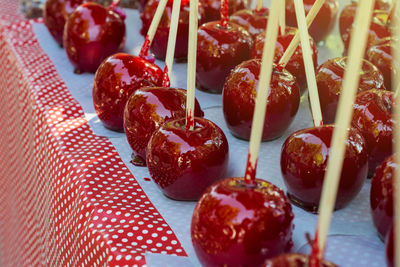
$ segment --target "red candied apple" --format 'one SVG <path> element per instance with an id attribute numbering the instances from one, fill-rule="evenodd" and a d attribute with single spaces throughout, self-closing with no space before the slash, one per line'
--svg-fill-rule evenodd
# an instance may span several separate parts
<path id="1" fill-rule="evenodd" d="M 367 145 L 368 157 L 368 168 L 369 166 L 368 176 L 372 176 L 374 174 L 376 167 L 380 165 L 385 159 L 392 154 L 392 130 L 394 126 L 394 121 L 392 117 L 393 99 L 394 95 L 393 92 L 384 90 L 376 90 L 372 89 L 361 93 L 357 95 L 353 108 L 354 112 L 352 120 L 352 127 L 357 128 L 361 133 L 365 139 Z"/>
<path id="2" fill-rule="evenodd" d="M 119 131 L 123 131 L 123 113 L 125 105 L 130 95 L 139 88 L 146 86 L 161 86 L 163 77 L 163 72 L 158 66 L 141 58 L 122 53 L 118 53 L 106 59 L 99 67 L 95 75 L 93 86 L 93 100 L 96 112 L 99 118 L 106 127 L 113 130 Z"/>
<path id="3" fill-rule="evenodd" d="M 144 166 L 146 161 L 146 150 L 148 142 L 153 134 L 164 122 L 181 118 L 184 118 L 186 114 L 186 90 L 180 89 L 160 87 L 146 87 L 137 90 L 130 96 L 124 111 L 124 128 L 128 142 L 133 150 L 135 155 L 133 162 L 135 164 Z M 205 116 L 196 99 L 195 106 L 195 117 L 201 117 Z"/>
<path id="4" fill-rule="evenodd" d="M 138 0 L 139 4 L 139 11 L 141 11 L 142 12 L 144 8 L 148 1 L 149 3 L 149 0 Z"/>
<path id="5" fill-rule="evenodd" d="M 203 266 L 259 266 L 268 258 L 274 257 L 282 253 L 289 252 L 292 246 L 293 217 L 292 208 L 283 191 L 271 183 L 257 178 L 254 185 L 246 185 L 243 178 L 228 178 L 217 183 L 208 188 L 195 207 L 191 225 L 191 234 L 193 246 L 199 260 Z"/>
<path id="6" fill-rule="evenodd" d="M 253 117 L 256 96 L 258 88 L 259 76 L 261 66 L 261 62 L 258 58 L 243 62 L 235 68 L 228 77 L 224 86 L 223 95 L 223 109 L 225 120 L 232 135 L 249 141 Z M 289 72 L 284 69 L 274 67 L 271 78 L 271 90 L 269 95 L 262 139 L 264 141 L 271 140 L 280 137 L 283 133 L 290 125 L 298 110 L 300 99 L 299 90 L 295 79 Z"/>
<path id="7" fill-rule="evenodd" d="M 322 115 L 324 123 L 334 123 L 337 106 L 342 90 L 342 86 L 344 73 L 347 66 L 347 57 L 337 57 L 339 58 L 330 59 L 319 66 L 317 70 L 316 78 Z M 374 89 L 385 90 L 383 74 L 373 64 L 366 60 L 363 60 L 362 69 L 360 73 L 360 78 L 358 88 L 359 93 L 367 90 Z"/>
<path id="8" fill-rule="evenodd" d="M 373 177 L 371 181 L 370 196 L 370 206 L 371 208 L 373 221 L 376 228 L 381 239 L 384 240 L 389 230 L 393 220 L 393 183 L 395 171 L 398 169 L 398 165 L 394 161 L 393 156 L 389 156 L 380 166 L 378 166 Z"/>
<path id="9" fill-rule="evenodd" d="M 393 65 L 394 63 L 392 54 L 393 40 L 391 37 L 387 37 L 381 39 L 375 43 L 372 47 L 370 47 L 367 53 L 367 59 L 379 69 L 382 73 L 384 78 L 385 86 L 386 90 L 393 90 L 392 85 L 392 73 L 396 70 Z"/>
<path id="10" fill-rule="evenodd" d="M 309 32 L 313 39 L 317 43 L 325 39 L 331 32 L 333 30 L 338 12 L 338 2 L 335 0 L 325 0 L 320 10 L 309 28 Z M 297 22 L 293 0 L 286 0 L 286 23 L 290 26 L 297 27 Z M 315 1 L 316 0 L 303 0 L 305 10 L 306 14 L 310 11 Z"/>
<path id="11" fill-rule="evenodd" d="M 389 11 L 391 10 L 391 5 L 389 0 L 376 0 L 375 2 L 374 9 L 378 10 L 382 10 Z"/>
<path id="12" fill-rule="evenodd" d="M 125 43 L 125 24 L 120 14 L 95 3 L 86 3 L 79 6 L 70 16 L 65 26 L 63 39 L 63 43 L 67 54 L 77 73 L 84 72 L 95 72 L 103 60 L 122 49 Z"/>
<path id="13" fill-rule="evenodd" d="M 204 6 L 205 12 L 204 22 L 207 22 L 216 21 L 220 19 L 220 14 L 221 0 L 200 0 L 199 2 Z M 245 1 L 243 0 L 228 0 L 229 10 L 229 15 L 230 15 L 238 11 L 246 8 Z"/>
<path id="14" fill-rule="evenodd" d="M 281 159 L 280 163 L 284 181 L 287 187 L 287 193 L 291 201 L 296 205 L 310 212 L 317 212 L 319 203 L 326 169 L 330 151 L 331 140 L 334 128 L 333 124 L 310 128 L 298 131 L 290 135 L 282 146 Z M 358 130 L 351 128 L 349 131 L 349 137 L 346 143 L 346 148 L 335 207 L 335 209 L 340 209 L 347 205 L 360 191 L 367 177 L 368 165 L 368 158 L 366 142 Z"/>
<path id="15" fill-rule="evenodd" d="M 243 9 L 236 12 L 230 16 L 230 21 L 236 24 L 241 26 L 247 30 L 254 39 L 258 34 L 265 32 L 268 20 L 269 10 L 268 8 L 263 8 L 259 10 L 255 10 Z"/>
<path id="16" fill-rule="evenodd" d="M 196 80 L 198 89 L 208 92 L 215 93 L 221 93 L 224 85 L 225 80 L 233 68 L 242 62 L 250 58 L 250 51 L 252 44 L 252 39 L 250 34 L 242 27 L 230 22 L 227 27 L 221 26 L 219 21 L 215 21 L 204 24 L 198 28 L 198 34 Z"/>
<path id="17" fill-rule="evenodd" d="M 61 46 L 63 45 L 63 37 L 64 27 L 67 20 L 70 14 L 80 5 L 85 1 L 83 0 L 47 0 L 45 4 L 43 12 L 43 16 L 44 22 L 50 33 L 58 44 Z"/>
<path id="18" fill-rule="evenodd" d="M 198 200 L 207 187 L 224 177 L 227 169 L 229 154 L 228 142 L 222 130 L 215 124 L 209 120 L 202 118 L 194 117 L 194 129 L 190 130 L 186 128 L 186 118 L 182 118 L 164 123 L 159 129 L 155 131 L 150 140 L 147 147 L 146 160 L 149 172 L 153 180 L 159 187 L 166 196 L 176 200 Z"/>
<path id="19" fill-rule="evenodd" d="M 389 11 L 387 10 L 375 9 L 373 13 L 368 35 L 366 51 L 380 39 L 390 36 L 390 30 L 388 24 Z M 340 15 L 339 22 L 339 27 L 341 38 L 344 44 L 344 54 L 347 54 L 348 46 L 349 48 L 352 27 L 357 7 L 357 2 L 352 2 L 343 9 Z"/>
<path id="20" fill-rule="evenodd" d="M 301 46 L 299 43 L 294 53 L 287 64 L 285 68 L 295 77 L 299 86 L 301 95 L 304 93 L 307 87 L 307 83 L 304 64 Z M 285 34 L 278 36 L 275 51 L 274 58 L 274 62 L 278 63 L 281 58 L 294 37 L 298 29 L 291 27 L 286 27 Z M 265 36 L 265 32 L 258 35 L 255 39 L 252 49 L 251 54 L 251 58 L 257 58 L 261 59 L 263 51 Z M 318 64 L 318 51 L 314 42 L 310 36 L 310 42 L 312 49 L 312 55 L 315 69 Z"/>
<path id="21" fill-rule="evenodd" d="M 394 262 L 394 252 L 395 254 L 394 245 L 394 230 L 392 225 L 390 228 L 390 230 L 386 238 L 385 247 L 386 261 L 387 267 L 395 267 Z"/>
<path id="22" fill-rule="evenodd" d="M 150 48 L 151 51 L 155 56 L 158 59 L 164 60 L 166 55 L 167 46 L 171 20 L 173 0 L 169 0 L 166 6 Z M 174 58 L 179 61 L 183 61 L 187 58 L 189 29 L 189 8 L 190 0 L 182 0 L 181 5 L 178 25 Z M 144 37 L 146 35 L 152 21 L 159 2 L 159 0 L 149 0 L 145 6 L 141 16 L 142 24 L 141 33 Z M 200 3 L 199 8 L 199 25 L 203 21 L 204 11 L 203 7 Z"/>
<path id="23" fill-rule="evenodd" d="M 301 254 L 297 253 L 292 253 L 290 254 L 283 254 L 278 256 L 271 259 L 266 260 L 263 264 L 262 267 L 304 267 L 308 266 L 310 259 L 310 255 Z M 336 267 L 338 266 L 334 264 L 325 260 L 324 260 L 321 267 Z"/>

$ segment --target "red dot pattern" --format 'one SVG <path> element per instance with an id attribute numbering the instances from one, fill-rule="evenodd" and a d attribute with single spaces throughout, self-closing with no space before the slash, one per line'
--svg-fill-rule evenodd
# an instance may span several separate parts
<path id="1" fill-rule="evenodd" d="M 20 19 L 11 23 L 0 23 L 0 60 L 1 64 L 0 79 L 0 129 L 0 262 L 6 266 L 105 266 L 145 266 L 145 252 L 187 256 L 177 238 L 160 214 L 155 208 L 120 158 L 116 150 L 108 139 L 94 135 L 87 123 L 82 109 L 79 104 L 70 94 L 67 87 L 57 73 L 51 61 L 41 48 L 33 32 L 30 22 Z M 0 0 L 0 7 L 4 6 L 10 0 Z M 9 19 L 3 16 L 0 11 L 0 21 Z"/>
<path id="2" fill-rule="evenodd" d="M 1 4 L 0 13 L 0 26 L 3 25 L 8 25 L 14 22 L 16 22 L 24 19 L 23 15 L 19 13 L 19 4 L 18 0 L 0 0 L 0 6 Z"/>

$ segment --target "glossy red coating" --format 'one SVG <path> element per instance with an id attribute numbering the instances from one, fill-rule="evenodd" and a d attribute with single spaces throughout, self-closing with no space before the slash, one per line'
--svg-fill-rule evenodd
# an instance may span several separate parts
<path id="1" fill-rule="evenodd" d="M 217 183 L 208 188 L 196 205 L 192 219 L 191 230 L 192 243 L 200 263 L 204 266 L 259 266 L 268 258 L 274 257 L 282 253 L 289 252 L 292 246 L 293 217 L 292 208 L 283 191 L 274 185 L 258 178 L 253 186 L 246 185 L 243 178 L 228 178 Z"/>
<path id="2" fill-rule="evenodd" d="M 299 44 L 296 49 L 285 68 L 295 77 L 299 86 L 301 95 L 304 93 L 307 87 L 307 83 L 301 45 Z M 285 34 L 283 35 L 279 35 L 277 39 L 274 58 L 274 63 L 278 63 L 281 58 L 292 40 L 298 29 L 291 27 L 286 27 Z M 255 39 L 252 49 L 251 54 L 251 58 L 257 58 L 261 59 L 263 51 L 265 36 L 265 32 L 258 35 Z M 312 55 L 315 71 L 318 65 L 318 51 L 316 47 L 315 43 L 310 36 L 310 42 L 312 50 Z"/>
<path id="3" fill-rule="evenodd" d="M 233 23 L 229 23 L 227 28 L 221 27 L 218 21 L 203 24 L 198 30 L 197 62 L 196 73 L 196 78 L 197 88 L 204 91 L 214 93 L 221 93 L 224 85 L 225 80 L 233 68 L 242 62 L 250 58 L 250 51 L 252 44 L 252 39 L 250 34 L 243 28 Z"/>
<path id="4" fill-rule="evenodd" d="M 163 76 L 163 80 L 162 85 L 164 87 L 170 87 L 170 80 L 168 72 L 168 67 L 166 64 L 163 71 L 164 72 Z"/>
<path id="5" fill-rule="evenodd" d="M 155 56 L 158 59 L 164 60 L 166 55 L 167 46 L 172 12 L 172 7 L 173 1 L 168 1 L 151 45 L 150 50 Z M 177 32 L 175 52 L 174 56 L 178 61 L 182 61 L 186 60 L 188 47 L 189 25 L 189 13 L 190 5 L 188 0 L 182 0 L 180 12 Z M 143 11 L 140 16 L 142 22 L 141 35 L 146 36 L 159 2 L 159 0 L 149 0 L 145 6 Z M 202 5 L 199 5 L 199 26 L 202 23 L 204 15 L 204 9 Z"/>
<path id="6" fill-rule="evenodd" d="M 200 3 L 204 6 L 205 12 L 204 22 L 218 21 L 220 20 L 220 16 L 221 0 L 199 0 Z M 245 3 L 245 1 L 241 0 L 230 0 L 228 1 L 229 7 L 229 14 L 231 15 L 237 11 L 241 10 L 246 8 Z"/>
<path id="7" fill-rule="evenodd" d="M 379 166 L 386 158 L 392 154 L 392 144 L 394 121 L 392 117 L 393 101 L 393 92 L 382 90 L 368 90 L 357 95 L 353 109 L 354 111 L 352 122 L 352 127 L 357 128 L 361 133 L 365 139 L 367 146 L 368 156 L 369 176 L 373 175 L 377 166 Z"/>
<path id="8" fill-rule="evenodd" d="M 317 43 L 325 39 L 332 31 L 334 27 L 337 17 L 339 4 L 338 4 L 337 0 L 325 0 L 325 1 L 316 17 L 313 22 L 309 28 L 309 32 L 313 39 Z M 297 22 L 293 0 L 286 0 L 286 21 L 287 25 L 297 28 Z M 303 0 L 305 10 L 306 14 L 310 11 L 315 1 L 316 0 Z"/>
<path id="9" fill-rule="evenodd" d="M 262 267 L 304 267 L 309 266 L 309 260 L 310 256 L 308 255 L 296 253 L 292 253 L 290 254 L 283 254 L 278 256 L 271 259 L 266 260 L 263 264 Z M 324 260 L 322 264 L 322 267 L 338 267 L 335 264 Z"/>
<path id="10" fill-rule="evenodd" d="M 382 73 L 384 77 L 385 87 L 388 90 L 393 90 L 392 85 L 392 72 L 395 71 L 393 58 L 392 51 L 393 41 L 391 37 L 387 37 L 381 39 L 371 46 L 367 52 L 367 59 L 379 69 Z"/>
<path id="11" fill-rule="evenodd" d="M 160 86 L 162 82 L 162 78 L 163 72 L 158 66 L 141 58 L 122 53 L 118 53 L 106 59 L 98 69 L 95 75 L 93 86 L 93 100 L 97 115 L 104 125 L 112 130 L 123 131 L 123 113 L 125 105 L 130 95 L 136 90 L 145 86 Z"/>
<path id="12" fill-rule="evenodd" d="M 148 87 L 136 90 L 129 98 L 124 111 L 124 128 L 128 142 L 136 155 L 141 158 L 144 163 L 146 159 L 146 151 L 147 145 L 152 135 L 164 122 L 181 118 L 185 118 L 186 114 L 186 90 L 180 89 L 160 87 Z M 200 117 L 205 116 L 196 99 L 195 104 L 195 116 Z"/>
<path id="13" fill-rule="evenodd" d="M 255 183 L 257 166 L 258 162 L 258 158 L 256 161 L 254 165 L 251 161 L 252 154 L 248 152 L 248 156 L 246 162 L 246 168 L 245 173 L 244 180 L 247 185 L 252 185 Z"/>
<path id="14" fill-rule="evenodd" d="M 394 232 L 393 227 L 390 227 L 390 229 L 389 233 L 386 238 L 385 247 L 386 261 L 387 267 L 395 267 L 394 262 Z"/>
<path id="15" fill-rule="evenodd" d="M 207 187 L 224 177 L 228 166 L 229 152 L 228 142 L 222 130 L 215 124 L 209 120 L 195 117 L 195 123 L 193 131 L 186 129 L 185 118 L 166 122 L 155 132 L 148 143 L 146 156 L 148 169 L 153 180 L 160 188 L 164 194 L 173 199 L 180 200 L 198 200 Z"/>
<path id="16" fill-rule="evenodd" d="M 393 220 L 393 188 L 394 172 L 398 169 L 398 165 L 394 161 L 393 156 L 389 156 L 380 166 L 378 166 L 373 177 L 371 181 L 370 196 L 370 204 L 372 215 L 373 221 L 376 228 L 381 239 L 384 240 L 392 224 Z"/>
<path id="17" fill-rule="evenodd" d="M 104 59 L 122 49 L 125 43 L 125 24 L 118 14 L 98 4 L 92 3 L 86 3 L 79 6 L 70 16 L 65 26 L 63 38 L 63 43 L 69 59 L 78 72 L 95 72 Z"/>
<path id="18" fill-rule="evenodd" d="M 317 228 L 315 232 L 315 237 L 312 241 L 310 238 L 311 253 L 310 251 L 309 260 L 309 267 L 321 267 L 321 263 L 323 254 L 323 250 L 322 252 L 321 249 L 319 242 L 319 229 L 317 225 Z M 308 238 L 307 235 L 306 233 L 306 238 Z"/>
<path id="19" fill-rule="evenodd" d="M 390 30 L 388 24 L 389 11 L 387 10 L 375 9 L 373 14 L 369 31 L 368 35 L 366 51 L 380 39 L 386 37 L 390 36 Z M 339 20 L 339 28 L 341 37 L 344 44 L 345 49 L 344 54 L 347 54 L 348 47 L 350 42 L 350 38 L 352 26 L 356 12 L 357 6 L 357 2 L 353 2 L 346 6 L 345 6 L 340 15 Z M 378 7 L 383 6 L 378 4 L 374 7 Z"/>
<path id="20" fill-rule="evenodd" d="M 347 57 L 339 57 L 337 58 L 330 59 L 319 66 L 317 70 L 316 77 L 318 91 L 323 120 L 326 124 L 334 123 L 338 101 L 342 91 L 342 86 L 344 73 L 347 66 Z M 367 60 L 363 60 L 362 68 L 360 72 L 360 79 L 358 89 L 358 93 L 372 89 L 385 90 L 384 82 L 384 78 L 381 72 L 377 68 Z"/>
<path id="21" fill-rule="evenodd" d="M 224 86 L 223 95 L 223 109 L 225 120 L 231 133 L 238 138 L 249 140 L 250 136 L 254 110 L 256 94 L 257 94 L 261 64 L 261 60 L 257 59 L 254 59 L 244 62 L 235 68 L 228 77 Z M 274 67 L 271 78 L 271 90 L 269 95 L 262 139 L 264 141 L 271 140 L 280 137 L 290 125 L 298 110 L 300 100 L 300 96 L 298 87 L 294 77 L 289 72 L 285 70 L 280 71 Z"/>
<path id="22" fill-rule="evenodd" d="M 229 14 L 229 0 L 222 0 L 221 2 L 220 15 L 221 17 L 220 22 L 221 26 L 225 28 L 226 27 L 228 26 Z"/>
<path id="23" fill-rule="evenodd" d="M 290 135 L 282 146 L 281 159 L 280 163 L 282 175 L 287 188 L 287 193 L 292 202 L 298 206 L 310 212 L 317 212 L 325 174 L 329 157 L 332 134 L 334 129 L 333 125 L 324 125 L 324 126 L 309 128 L 298 131 Z M 346 149 L 336 202 L 335 209 L 340 209 L 347 205 L 360 191 L 367 177 L 368 165 L 368 157 L 366 144 L 364 139 L 357 129 L 351 128 L 349 132 L 349 137 L 346 143 Z"/>
<path id="24" fill-rule="evenodd" d="M 43 16 L 44 22 L 50 33 L 58 44 L 63 47 L 63 36 L 64 28 L 66 21 L 71 13 L 80 5 L 85 1 L 83 0 L 47 0 L 44 7 L 43 12 Z"/>
<path id="25" fill-rule="evenodd" d="M 230 16 L 230 21 L 245 28 L 251 35 L 253 39 L 259 34 L 265 31 L 268 20 L 269 10 L 268 8 L 263 8 L 259 10 L 244 9 L 236 12 Z"/>
<path id="26" fill-rule="evenodd" d="M 150 43 L 149 35 L 146 35 L 143 44 L 139 53 L 139 57 L 144 58 L 148 57 L 149 55 Z"/>

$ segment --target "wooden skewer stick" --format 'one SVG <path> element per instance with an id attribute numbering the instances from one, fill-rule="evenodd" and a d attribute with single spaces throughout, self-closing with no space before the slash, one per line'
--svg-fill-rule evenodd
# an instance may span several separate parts
<path id="1" fill-rule="evenodd" d="M 120 4 L 120 0 L 113 0 L 109 7 L 110 10 L 114 9 L 116 7 Z"/>
<path id="2" fill-rule="evenodd" d="M 279 0 L 272 0 L 272 3 L 270 15 L 266 30 L 266 36 L 263 50 L 263 54 L 260 73 L 260 78 L 258 86 L 257 95 L 255 102 L 255 107 L 252 124 L 248 156 L 245 177 L 244 177 L 246 184 L 254 184 L 259 150 L 263 132 L 265 116 L 267 105 L 267 100 L 270 89 L 270 83 L 273 67 L 273 61 L 278 31 L 279 9 Z"/>
<path id="3" fill-rule="evenodd" d="M 392 0 L 391 3 L 389 14 L 391 14 L 393 12 L 395 13 L 396 12 L 397 0 Z M 395 22 L 396 20 L 394 17 L 392 20 L 394 23 L 394 25 L 396 25 Z"/>
<path id="4" fill-rule="evenodd" d="M 256 6 L 256 10 L 261 10 L 263 7 L 263 0 L 257 0 Z"/>
<path id="5" fill-rule="evenodd" d="M 397 87 L 393 87 L 396 88 L 394 90 L 394 94 L 393 99 L 396 100 L 398 99 L 399 92 L 400 88 L 399 89 L 400 85 L 400 83 Z"/>
<path id="6" fill-rule="evenodd" d="M 279 25 L 281 34 L 284 35 L 285 33 L 286 28 L 286 24 L 285 19 L 286 19 L 285 12 L 286 14 L 285 2 L 286 2 L 285 0 L 281 0 L 280 4 L 280 8 Z"/>
<path id="7" fill-rule="evenodd" d="M 167 48 L 165 64 L 163 82 L 163 87 L 169 87 L 170 85 L 170 79 L 172 71 L 174 57 L 175 53 L 175 49 L 177 33 L 181 4 L 181 0 L 174 0 L 173 3 L 171 18 L 170 28 L 169 32 Z"/>
<path id="8" fill-rule="evenodd" d="M 295 51 L 300 41 L 300 39 L 299 32 L 297 32 L 293 38 L 291 42 L 285 51 L 279 62 L 279 66 L 285 67 L 288 62 Z M 307 27 L 310 27 L 315 18 L 322 6 L 325 0 L 316 0 L 314 4 L 309 12 L 306 17 Z"/>
<path id="9" fill-rule="evenodd" d="M 309 91 L 311 108 L 314 126 L 319 126 L 323 125 L 322 115 L 321 110 L 318 91 L 316 82 L 314 65 L 312 55 L 312 51 L 307 27 L 303 2 L 302 0 L 294 0 L 295 9 L 298 27 L 299 27 L 299 31 L 303 56 L 303 60 L 305 68 L 306 73 L 307 83 Z"/>
<path id="10" fill-rule="evenodd" d="M 343 90 L 339 100 L 338 107 L 328 163 L 327 169 L 324 180 L 319 208 L 319 215 L 315 243 L 313 247 L 314 252 L 318 251 L 318 257 L 321 261 L 323 255 L 332 214 L 335 205 L 338 186 L 343 163 L 343 159 L 345 152 L 346 140 L 348 136 L 348 130 L 352 118 L 354 101 L 358 87 L 359 79 L 363 56 L 365 51 L 367 36 L 372 14 L 374 4 L 374 0 L 363 0 L 359 2 L 356 14 L 349 50 L 348 64 L 344 75 Z"/>
<path id="11" fill-rule="evenodd" d="M 393 204 L 394 212 L 393 232 L 394 234 L 394 267 L 400 267 L 400 171 L 397 169 L 394 177 L 393 182 L 394 206 Z M 394 40 L 393 53 L 395 62 L 399 62 L 400 58 L 400 49 L 399 45 L 400 31 L 400 5 L 394 1 L 394 23 L 393 32 Z M 396 88 L 394 98 L 393 100 L 395 104 L 394 111 L 394 118 L 396 122 L 400 122 L 400 105 L 398 97 L 399 88 L 400 84 L 400 77 L 394 73 L 399 73 L 400 69 L 398 66 L 396 70 L 392 74 L 392 80 L 393 88 Z M 396 123 L 394 129 L 394 137 L 395 135 L 394 150 L 395 151 L 394 158 L 396 164 L 400 164 L 400 123 Z M 395 63 L 395 68 L 397 66 Z"/>
<path id="12" fill-rule="evenodd" d="M 158 4 L 157 8 L 152 21 L 149 28 L 145 38 L 145 40 L 142 46 L 141 50 L 139 54 L 139 57 L 144 58 L 148 55 L 148 51 L 154 38 L 156 31 L 158 27 L 164 11 L 168 0 L 161 0 Z"/>
<path id="13" fill-rule="evenodd" d="M 186 129 L 193 130 L 194 126 L 194 119 L 195 97 L 195 86 L 196 68 L 197 46 L 198 17 L 198 0 L 191 0 L 190 3 L 189 28 L 189 33 L 188 56 L 188 65 L 187 88 L 186 115 Z"/>

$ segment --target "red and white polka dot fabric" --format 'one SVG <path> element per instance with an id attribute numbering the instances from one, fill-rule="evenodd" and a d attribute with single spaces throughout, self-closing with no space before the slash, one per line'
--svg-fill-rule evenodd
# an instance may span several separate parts
<path id="1" fill-rule="evenodd" d="M 19 4 L 18 0 L 0 0 L 0 7 L 1 5 L 0 12 L 0 25 L 8 25 L 17 21 L 22 20 L 24 19 L 23 15 L 19 13 Z"/>
<path id="2" fill-rule="evenodd" d="M 177 238 L 160 214 L 155 208 L 127 168 L 108 139 L 94 135 L 89 127 L 79 104 L 71 95 L 48 57 L 42 50 L 33 32 L 31 24 L 9 11 L 18 6 L 12 4 L 8 5 L 8 13 L 3 9 L 10 0 L 0 0 L 0 43 L 0 60 L 1 64 L 0 79 L 0 232 L 0 266 L 126 266 L 145 266 L 144 252 L 149 252 L 185 256 L 186 254 Z"/>

